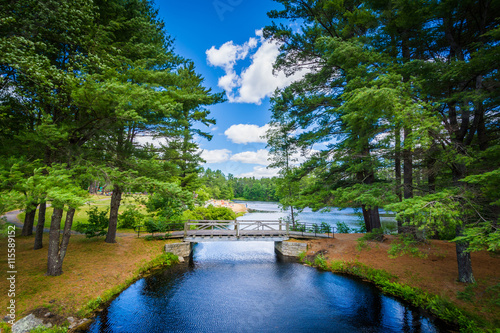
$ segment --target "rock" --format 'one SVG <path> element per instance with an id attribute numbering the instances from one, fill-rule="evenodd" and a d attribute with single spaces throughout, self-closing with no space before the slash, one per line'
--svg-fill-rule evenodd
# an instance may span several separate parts
<path id="1" fill-rule="evenodd" d="M 53 316 L 54 315 L 50 312 L 48 312 L 43 316 L 47 318 L 48 318 Z"/>
<path id="2" fill-rule="evenodd" d="M 181 263 L 185 262 L 185 261 L 184 257 L 180 256 L 178 257 L 179 263 Z"/>
<path id="3" fill-rule="evenodd" d="M 67 319 L 70 324 L 73 324 L 75 322 L 75 318 L 71 317 L 68 317 Z"/>
<path id="4" fill-rule="evenodd" d="M 43 321 L 32 314 L 28 315 L 28 316 L 21 319 L 14 324 L 11 329 L 12 333 L 22 333 L 29 332 L 37 327 L 42 326 L 44 326 L 48 328 L 52 327 L 52 324 L 43 324 Z"/>
<path id="5" fill-rule="evenodd" d="M 81 320 L 73 322 L 69 327 L 70 331 L 72 329 L 76 329 L 76 330 L 85 328 L 86 326 L 92 322 L 90 319 L 81 319 Z"/>

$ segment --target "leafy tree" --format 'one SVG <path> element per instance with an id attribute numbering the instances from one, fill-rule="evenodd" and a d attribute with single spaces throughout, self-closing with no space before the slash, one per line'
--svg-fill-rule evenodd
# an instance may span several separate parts
<path id="1" fill-rule="evenodd" d="M 492 13 L 499 11 L 498 4 L 487 1 L 443 1 L 439 2 L 405 1 L 332 2 L 324 0 L 308 1 L 278 1 L 285 9 L 269 12 L 270 17 L 298 22 L 300 29 L 274 24 L 265 29 L 265 36 L 275 39 L 283 45 L 275 67 L 291 74 L 308 67 L 309 73 L 303 79 L 278 92 L 273 100 L 273 110 L 285 114 L 279 118 L 285 125 L 302 130 L 296 136 L 298 147 L 305 147 L 322 144 L 327 147 L 303 164 L 300 174 L 314 180 L 301 196 L 303 203 L 318 206 L 361 206 L 368 231 L 379 227 L 378 206 L 404 199 L 400 205 L 391 205 L 405 217 L 400 223 L 416 225 L 418 215 L 409 214 L 410 206 L 419 207 L 423 200 L 431 199 L 433 193 L 442 198 L 454 198 L 439 201 L 447 207 L 440 212 L 452 211 L 454 207 L 478 207 L 464 199 L 472 197 L 466 192 L 478 193 L 475 188 L 462 181 L 467 175 L 494 171 L 496 158 L 482 153 L 497 144 L 498 132 L 492 129 L 498 126 L 498 95 L 493 93 L 498 74 L 495 58 L 498 54 L 498 23 Z M 428 221 L 440 222 L 444 229 L 455 225 L 459 281 L 474 282 L 467 242 L 471 235 L 464 237 L 476 214 L 473 209 L 464 209 L 463 214 Z M 425 175 L 427 183 L 420 187 L 414 175 Z M 481 212 L 488 206 L 483 198 Z M 479 167 L 479 158 L 487 169 Z M 394 169 L 394 176 L 386 172 Z M 493 213 L 493 221 L 499 217 Z"/>

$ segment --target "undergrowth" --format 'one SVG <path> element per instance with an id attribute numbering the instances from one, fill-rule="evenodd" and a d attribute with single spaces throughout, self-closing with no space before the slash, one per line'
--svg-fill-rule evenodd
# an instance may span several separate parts
<path id="1" fill-rule="evenodd" d="M 424 243 L 412 234 L 401 234 L 393 241 L 390 248 L 388 252 L 390 258 L 395 258 L 402 255 L 406 254 L 410 255 L 414 257 L 422 258 L 426 258 L 427 254 L 421 251 L 417 246 Z"/>

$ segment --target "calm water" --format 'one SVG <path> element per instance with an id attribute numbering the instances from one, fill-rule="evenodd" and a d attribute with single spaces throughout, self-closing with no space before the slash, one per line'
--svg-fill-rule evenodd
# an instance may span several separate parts
<path id="1" fill-rule="evenodd" d="M 349 208 L 340 210 L 333 208 L 328 212 L 314 212 L 309 208 L 307 208 L 297 214 L 295 219 L 301 222 L 321 224 L 323 221 L 333 226 L 336 226 L 338 222 L 344 222 L 350 229 L 358 229 L 363 222 L 361 211 L 357 212 L 355 209 Z M 246 203 L 248 207 L 259 212 L 249 213 L 237 219 L 240 220 L 254 220 L 259 219 L 266 220 L 276 220 L 280 218 L 284 218 L 290 214 L 290 212 L 281 210 L 277 203 L 273 202 L 245 201 L 237 201 L 235 202 Z M 397 226 L 394 215 L 381 210 L 380 211 L 382 228 L 391 228 L 394 230 Z"/>
<path id="2" fill-rule="evenodd" d="M 88 332 L 314 332 L 447 332 L 443 325 L 430 318 L 422 311 L 381 293 L 373 286 L 352 278 L 318 270 L 297 263 L 283 262 L 274 252 L 274 242 L 214 242 L 196 244 L 193 259 L 189 264 L 179 265 L 138 281 L 120 294 L 97 318 Z"/>

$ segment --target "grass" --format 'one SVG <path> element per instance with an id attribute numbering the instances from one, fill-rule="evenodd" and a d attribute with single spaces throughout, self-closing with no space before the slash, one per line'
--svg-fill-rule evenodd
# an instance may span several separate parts
<path id="1" fill-rule="evenodd" d="M 33 248 L 34 236 L 22 237 L 18 235 L 16 239 L 16 267 L 17 271 L 16 282 L 16 313 L 18 319 L 37 308 L 44 307 L 63 316 L 77 316 L 88 312 L 83 311 L 89 302 L 105 301 L 128 285 L 141 274 L 155 265 L 160 264 L 158 256 L 162 254 L 164 244 L 175 240 L 152 241 L 148 242 L 135 236 L 118 237 L 116 244 L 105 243 L 103 237 L 96 239 L 87 239 L 82 235 L 72 235 L 63 267 L 63 275 L 56 277 L 45 276 L 47 259 L 48 237 L 44 237 L 44 247 L 36 252 Z M 0 290 L 8 290 L 8 281 L 3 277 L 0 281 Z M 0 248 L 7 253 L 7 238 L 0 238 Z M 0 266 L 7 267 L 7 257 L 3 255 L 0 259 Z M 0 299 L 0 306 L 6 307 L 8 300 L 6 296 Z"/>

